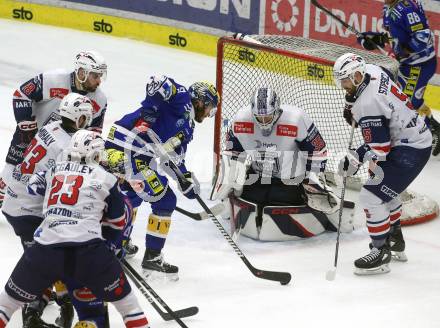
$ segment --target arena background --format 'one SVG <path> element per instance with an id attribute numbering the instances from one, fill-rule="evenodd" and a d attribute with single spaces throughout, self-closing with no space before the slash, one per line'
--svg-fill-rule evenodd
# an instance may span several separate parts
<path id="1" fill-rule="evenodd" d="M 239 32 L 249 34 L 269 34 L 292 35 L 321 40 L 357 47 L 356 39 L 353 34 L 312 5 L 310 0 L 164 0 L 133 0 L 129 1 L 109 0 L 30 0 L 26 1 L 0 0 L 0 18 L 4 18 L 71 28 L 102 34 L 135 39 L 194 52 L 215 56 L 217 37 L 233 32 Z M 360 31 L 382 31 L 382 12 L 383 0 L 320 0 L 322 4 Z M 424 0 L 424 4 L 426 12 L 435 35 L 437 57 L 440 57 L 440 2 Z M 427 89 L 425 98 L 429 106 L 440 110 L 440 65 L 438 65 L 437 72 Z"/>

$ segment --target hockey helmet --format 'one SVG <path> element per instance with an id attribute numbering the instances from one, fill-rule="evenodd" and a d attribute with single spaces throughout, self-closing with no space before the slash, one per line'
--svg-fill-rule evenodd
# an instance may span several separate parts
<path id="1" fill-rule="evenodd" d="M 256 123 L 262 131 L 263 135 L 268 136 L 271 132 L 276 121 L 281 113 L 280 103 L 280 99 L 275 91 L 271 88 L 265 87 L 258 88 L 251 99 L 251 108 L 254 119 Z"/>
<path id="2" fill-rule="evenodd" d="M 78 130 L 72 137 L 68 150 L 71 160 L 80 162 L 83 161 L 86 163 L 90 163 L 94 162 L 99 163 L 103 153 L 104 149 L 104 141 L 98 132 L 84 130 Z"/>
<path id="3" fill-rule="evenodd" d="M 216 113 L 217 108 L 220 98 L 219 94 L 217 90 L 214 85 L 209 82 L 201 81 L 203 82 L 196 82 L 190 86 L 188 90 L 192 100 L 198 100 L 202 101 L 205 107 L 212 106 L 212 108 L 210 112 L 209 117 L 213 117 Z"/>
<path id="4" fill-rule="evenodd" d="M 70 93 L 61 100 L 59 108 L 59 113 L 61 117 L 67 118 L 74 122 L 77 129 L 85 128 L 89 126 L 92 120 L 93 107 L 91 102 L 89 98 L 85 96 L 81 95 L 77 93 Z M 83 115 L 85 118 L 85 123 L 80 123 L 80 119 Z"/>
<path id="5" fill-rule="evenodd" d="M 363 76 L 365 76 L 366 67 L 366 63 L 364 59 L 360 56 L 352 53 L 346 53 L 338 58 L 335 63 L 333 69 L 333 74 L 336 85 L 341 86 L 341 80 L 348 78 L 354 84 L 352 85 L 359 86 L 360 82 L 356 83 L 354 79 L 354 75 L 357 71 Z"/>
<path id="6" fill-rule="evenodd" d="M 77 54 L 74 65 L 75 65 L 75 70 L 76 76 L 81 83 L 86 81 L 88 77 L 90 72 L 93 72 L 101 75 L 101 80 L 105 80 L 107 75 L 107 65 L 102 55 L 95 51 L 84 51 Z M 85 73 L 85 77 L 82 79 L 79 78 L 78 73 L 79 69 L 83 69 Z"/>

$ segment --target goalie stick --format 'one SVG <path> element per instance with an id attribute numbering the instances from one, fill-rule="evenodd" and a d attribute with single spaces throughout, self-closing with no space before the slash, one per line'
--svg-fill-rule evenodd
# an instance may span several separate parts
<path id="1" fill-rule="evenodd" d="M 352 26 L 348 24 L 339 17 L 336 15 L 331 11 L 322 5 L 316 0 L 311 0 L 311 1 L 313 5 L 321 10 L 334 19 L 339 22 L 346 28 L 356 35 L 356 37 L 364 37 L 362 33 L 357 30 Z M 365 38 L 365 39 L 377 48 L 382 54 L 387 55 L 388 55 L 386 51 L 387 50 L 385 50 L 370 39 Z"/>
<path id="2" fill-rule="evenodd" d="M 124 271 L 127 275 L 133 282 L 140 291 L 146 298 L 147 300 L 159 314 L 163 320 L 168 321 L 174 320 L 179 323 L 180 327 L 189 328 L 179 319 L 182 318 L 192 316 L 198 313 L 199 309 L 195 306 L 175 311 L 171 310 L 168 306 L 157 294 L 127 261 L 124 259 L 121 261 Z M 150 295 L 151 294 L 158 302 L 167 312 L 163 312 Z"/>
<path id="3" fill-rule="evenodd" d="M 335 249 L 335 253 L 334 264 L 333 268 L 326 273 L 326 278 L 328 281 L 332 281 L 335 279 L 338 260 L 339 244 L 341 229 L 340 231 L 341 226 L 343 209 L 344 209 L 344 203 L 345 193 L 347 181 L 347 173 L 345 173 L 343 177 L 343 181 L 340 200 L 341 199 L 339 211 L 338 225 L 337 230 L 337 236 Z M 352 120 L 352 124 L 350 138 L 348 148 L 349 149 L 351 148 L 353 141 L 355 126 L 355 122 L 356 121 Z"/>
<path id="4" fill-rule="evenodd" d="M 287 285 L 291 280 L 291 274 L 287 272 L 267 271 L 255 268 L 249 261 L 224 228 L 199 195 L 196 195 L 196 199 L 205 211 L 209 214 L 211 219 L 229 244 L 234 250 L 236 254 L 240 257 L 252 274 L 258 278 L 280 282 L 281 285 Z M 149 129 L 146 132 L 150 139 L 154 144 L 161 157 L 168 161 L 170 167 L 175 173 L 179 179 L 186 179 L 183 174 L 167 152 L 163 149 L 161 140 L 153 130 Z"/>
<path id="5" fill-rule="evenodd" d="M 205 211 L 194 213 L 186 210 L 179 207 L 176 207 L 176 211 L 187 216 L 192 219 L 195 220 L 199 221 L 207 219 L 211 217 L 211 214 L 210 214 Z M 216 215 L 220 215 L 224 210 L 225 206 L 221 203 L 220 203 L 210 208 L 211 213 L 216 216 Z"/>

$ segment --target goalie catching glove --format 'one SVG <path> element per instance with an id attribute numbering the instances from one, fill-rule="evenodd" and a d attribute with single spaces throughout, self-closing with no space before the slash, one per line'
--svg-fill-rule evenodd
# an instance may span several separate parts
<path id="1" fill-rule="evenodd" d="M 318 211 L 322 212 L 326 214 L 331 214 L 337 212 L 339 208 L 340 204 L 340 199 L 333 192 L 331 188 L 317 178 L 316 175 L 311 176 L 303 181 L 302 185 L 304 189 L 305 195 L 305 201 L 309 207 Z"/>

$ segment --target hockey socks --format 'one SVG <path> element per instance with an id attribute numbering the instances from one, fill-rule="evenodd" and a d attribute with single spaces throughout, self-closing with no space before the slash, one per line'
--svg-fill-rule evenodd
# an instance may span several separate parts
<path id="1" fill-rule="evenodd" d="M 112 302 L 112 303 L 121 315 L 123 317 L 124 323 L 126 328 L 149 328 L 148 321 L 144 313 L 140 307 L 136 298 L 132 290 L 127 296 L 118 301 Z"/>

